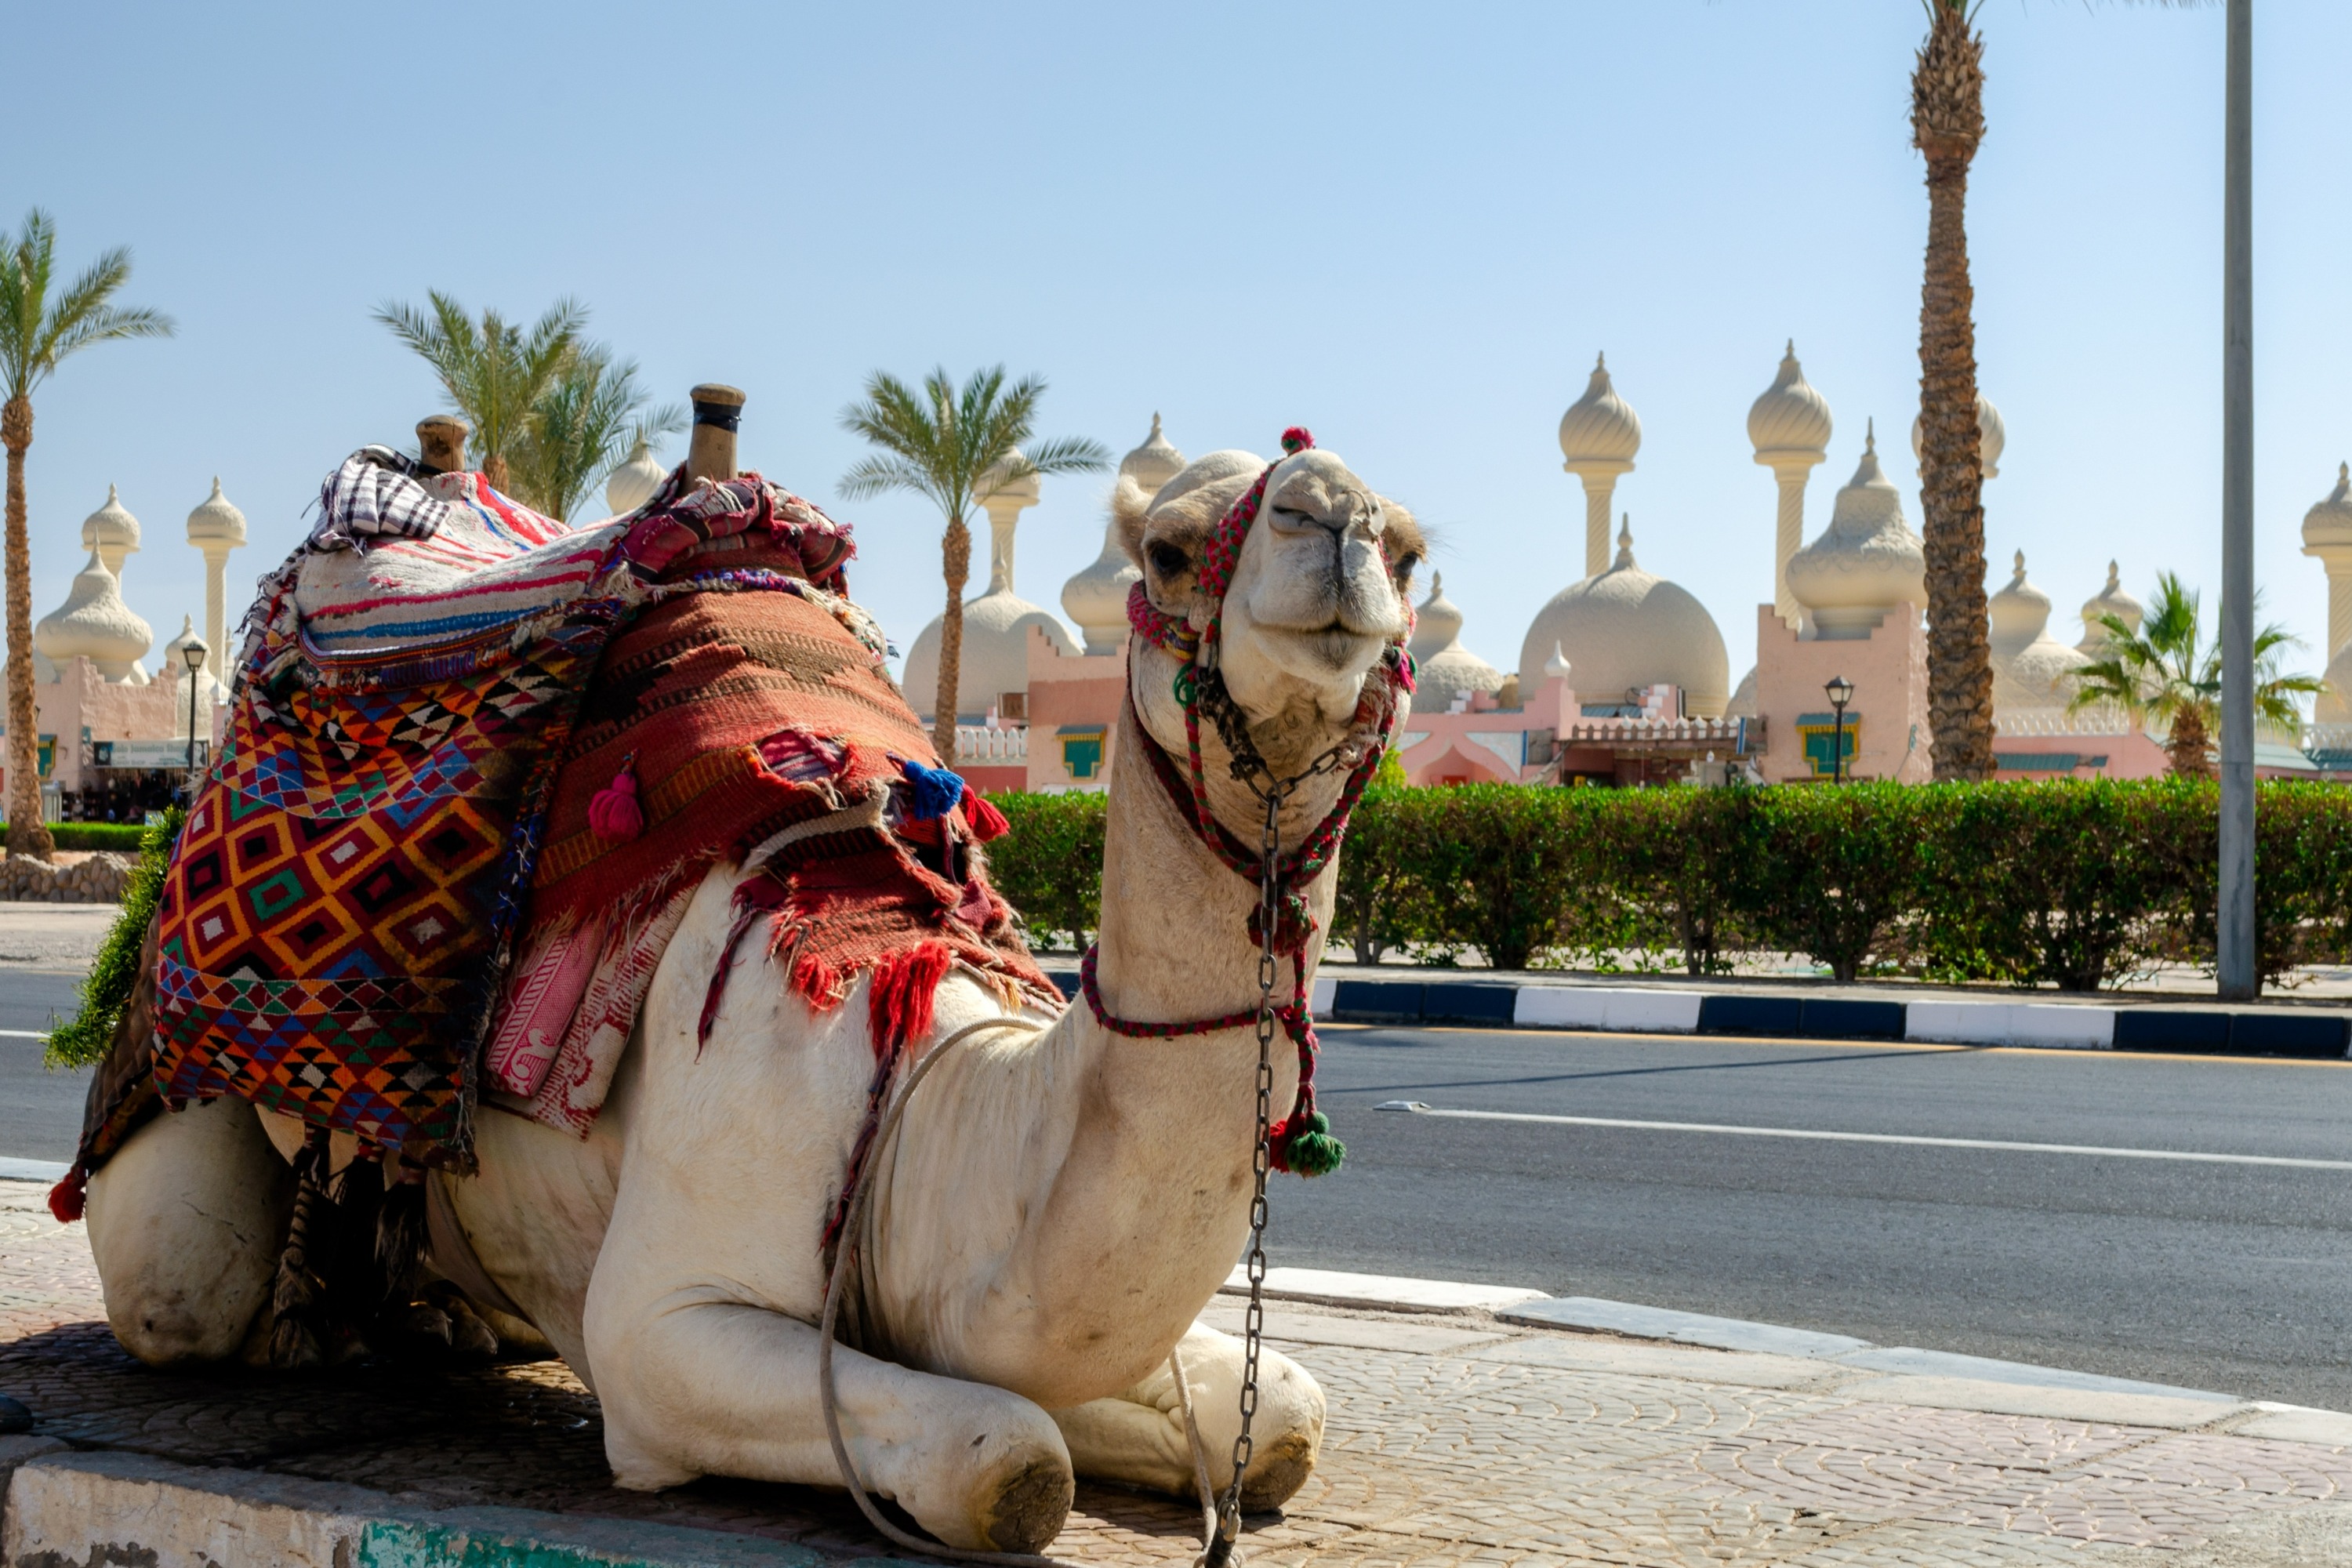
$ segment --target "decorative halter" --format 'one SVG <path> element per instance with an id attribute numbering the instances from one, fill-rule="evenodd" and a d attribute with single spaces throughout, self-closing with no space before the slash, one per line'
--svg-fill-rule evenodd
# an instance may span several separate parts
<path id="1" fill-rule="evenodd" d="M 1212 608 L 1202 629 L 1156 609 L 1139 581 L 1129 589 L 1129 616 L 1135 632 L 1185 661 L 1172 686 L 1185 717 L 1188 769 L 1185 774 L 1142 724 L 1130 684 L 1126 701 L 1152 770 L 1181 819 L 1226 868 L 1261 887 L 1261 900 L 1249 916 L 1248 933 L 1261 952 L 1261 1004 L 1256 1008 L 1185 1023 L 1140 1023 L 1114 1016 L 1102 1000 L 1097 980 L 1098 944 L 1089 948 L 1080 965 L 1083 994 L 1097 1020 L 1116 1034 L 1165 1039 L 1262 1024 L 1270 1012 L 1297 1050 L 1298 1087 L 1289 1113 L 1267 1130 L 1272 1166 L 1308 1177 L 1338 1169 L 1345 1150 L 1317 1107 L 1313 1083 L 1318 1047 L 1305 981 L 1305 954 L 1317 925 L 1302 891 L 1336 857 L 1349 816 L 1378 766 L 1400 712 L 1400 698 L 1414 689 L 1413 666 L 1402 637 L 1391 641 L 1365 684 L 1347 735 L 1297 774 L 1278 780 L 1258 752 L 1218 670 L 1223 608 L 1250 528 L 1258 515 L 1276 459 L 1225 512 L 1205 548 L 1197 580 Z M 1255 854 L 1215 817 L 1208 799 L 1200 725 L 1205 711 L 1232 752 L 1231 773 L 1267 806 L 1264 852 Z M 1276 854 L 1274 825 L 1281 802 L 1308 779 L 1343 768 L 1349 772 L 1334 808 L 1287 854 Z M 1278 1006 L 1271 999 L 1276 958 L 1291 959 L 1291 996 Z M 1314 447 L 1311 433 L 1293 426 L 1281 437 L 1285 458 Z"/>

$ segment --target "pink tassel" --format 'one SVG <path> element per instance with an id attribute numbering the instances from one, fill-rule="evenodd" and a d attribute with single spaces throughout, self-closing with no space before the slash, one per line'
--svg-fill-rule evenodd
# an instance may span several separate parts
<path id="1" fill-rule="evenodd" d="M 644 812 L 638 799 L 638 781 L 634 771 L 635 752 L 628 753 L 613 780 L 591 799 L 588 814 L 590 826 L 601 840 L 616 845 L 634 841 L 642 834 L 645 825 Z"/>
<path id="2" fill-rule="evenodd" d="M 1009 831 L 1010 824 L 1000 810 L 967 783 L 961 802 L 967 821 L 975 838 L 983 843 L 992 841 Z"/>

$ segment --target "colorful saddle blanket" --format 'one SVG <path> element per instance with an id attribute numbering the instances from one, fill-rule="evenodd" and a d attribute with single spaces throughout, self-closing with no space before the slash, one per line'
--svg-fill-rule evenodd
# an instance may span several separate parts
<path id="1" fill-rule="evenodd" d="M 752 899 L 814 1005 L 837 1004 L 847 976 L 917 950 L 943 954 L 1043 1001 L 1055 998 L 971 852 L 967 808 L 935 809 L 942 771 L 885 668 L 880 634 L 843 595 L 850 531 L 757 477 L 689 487 L 679 471 L 638 513 L 578 531 L 523 509 L 469 473 L 414 479 L 387 449 L 367 448 L 329 479 L 312 537 L 268 579 L 251 615 L 223 752 L 194 800 L 162 895 L 156 973 L 154 1083 L 168 1101 L 234 1095 L 420 1163 L 467 1163 L 473 1108 L 484 1089 L 551 1124 L 586 1129 L 669 933 L 710 864 L 765 850 L 776 895 Z M 830 884 L 854 864 L 856 891 L 790 897 L 797 875 Z M 880 925 L 813 913 L 887 905 Z"/>

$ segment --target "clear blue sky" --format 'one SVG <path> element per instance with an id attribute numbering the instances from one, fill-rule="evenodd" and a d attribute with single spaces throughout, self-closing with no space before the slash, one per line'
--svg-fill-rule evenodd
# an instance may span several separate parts
<path id="1" fill-rule="evenodd" d="M 1817 532 L 1874 416 L 1914 527 L 1920 520 L 1909 455 L 1925 195 L 1907 134 L 1907 69 L 1924 22 L 1915 0 L 1564 0 L 1514 7 L 995 5 L 36 6 L 16 22 L 0 218 L 51 208 L 69 266 L 119 242 L 138 260 L 127 299 L 177 316 L 176 340 L 96 348 L 44 390 L 29 468 L 38 616 L 56 605 L 79 563 L 78 525 L 114 481 L 147 531 L 125 591 L 163 641 L 201 602 L 201 564 L 181 531 L 216 471 L 252 523 L 231 599 L 291 546 L 321 476 L 357 444 L 404 440 L 436 389 L 368 312 L 434 288 L 524 315 L 569 292 L 667 397 L 704 378 L 747 387 L 746 461 L 856 522 L 863 553 L 852 584 L 904 647 L 938 609 L 938 520 L 910 500 L 835 506 L 834 483 L 858 454 L 835 417 L 867 372 L 1003 363 L 1050 377 L 1042 430 L 1134 446 L 1156 408 L 1185 452 L 1272 444 L 1296 420 L 1431 523 L 1469 647 L 1507 668 L 1535 608 L 1581 573 L 1581 502 L 1553 436 L 1600 348 L 1645 424 L 1638 469 L 1620 485 L 1643 563 L 1703 598 L 1744 670 L 1769 575 L 1774 488 L 1745 442 L 1744 416 L 1790 335 L 1838 424 L 1807 518 Z M 1988 0 L 1989 132 L 1970 192 L 1980 373 L 2011 432 L 1986 514 L 1995 586 L 2021 546 L 2068 641 L 2112 554 L 2143 598 L 2157 569 L 2178 568 L 2218 604 L 2221 13 L 2052 0 Z M 2336 0 L 2257 0 L 2258 563 L 2269 606 L 2325 655 L 2325 584 L 2296 531 L 2352 448 L 2352 225 L 2344 202 L 2352 6 Z M 1045 605 L 1099 546 L 1105 481 L 1051 479 L 1022 533 L 1019 588 Z"/>

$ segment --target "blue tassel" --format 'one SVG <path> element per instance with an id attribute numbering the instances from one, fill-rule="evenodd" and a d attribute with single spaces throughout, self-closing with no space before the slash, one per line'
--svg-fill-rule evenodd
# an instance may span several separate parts
<path id="1" fill-rule="evenodd" d="M 929 820 L 943 816 L 961 802 L 966 785 L 961 776 L 949 769 L 928 767 L 913 760 L 903 760 L 902 768 L 911 792 L 910 815 L 915 821 Z"/>

